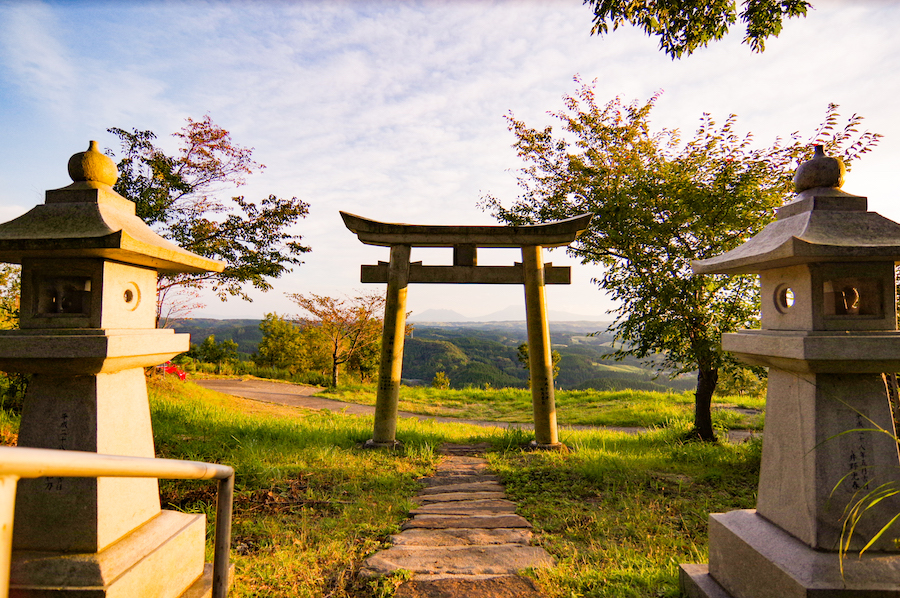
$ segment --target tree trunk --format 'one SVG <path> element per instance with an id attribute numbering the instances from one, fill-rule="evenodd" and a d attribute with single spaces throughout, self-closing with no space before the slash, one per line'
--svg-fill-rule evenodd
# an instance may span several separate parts
<path id="1" fill-rule="evenodd" d="M 707 441 L 715 441 L 716 437 L 712 426 L 711 409 L 712 397 L 716 387 L 718 379 L 718 368 L 704 369 L 701 368 L 698 373 L 697 384 L 697 389 L 695 393 L 695 411 L 694 428 L 693 432 L 702 440 Z"/>

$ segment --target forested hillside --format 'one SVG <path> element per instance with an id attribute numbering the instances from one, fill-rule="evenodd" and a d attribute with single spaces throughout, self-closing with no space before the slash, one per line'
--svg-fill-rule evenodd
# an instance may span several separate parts
<path id="1" fill-rule="evenodd" d="M 411 382 L 429 383 L 437 372 L 444 371 L 453 387 L 460 388 L 467 386 L 528 387 L 528 372 L 519 360 L 518 347 L 528 339 L 524 321 L 435 325 L 418 324 L 406 342 L 402 375 Z M 586 322 L 566 323 L 553 322 L 551 326 L 552 349 L 560 354 L 559 369 L 556 386 L 562 389 L 597 389 L 686 390 L 695 387 L 693 376 L 672 380 L 644 366 L 633 358 L 618 362 L 610 359 L 612 336 L 605 332 L 607 324 Z"/>
<path id="2" fill-rule="evenodd" d="M 493 322 L 489 323 L 416 324 L 405 345 L 403 377 L 410 384 L 430 384 L 437 372 L 445 372 L 453 388 L 463 388 L 467 386 L 528 387 L 528 372 L 519 360 L 518 347 L 527 341 L 525 322 Z M 552 322 L 551 327 L 552 349 L 560 354 L 559 369 L 556 386 L 562 389 L 594 389 L 685 390 L 695 387 L 694 376 L 689 376 L 673 380 L 646 367 L 633 358 L 619 362 L 606 358 L 611 351 L 612 336 L 605 332 L 607 324 L 600 322 Z M 193 319 L 175 321 L 175 331 L 191 333 L 193 344 L 199 344 L 212 334 L 218 342 L 226 340 L 236 341 L 241 359 L 247 359 L 255 352 L 262 337 L 259 320 L 232 320 Z"/>

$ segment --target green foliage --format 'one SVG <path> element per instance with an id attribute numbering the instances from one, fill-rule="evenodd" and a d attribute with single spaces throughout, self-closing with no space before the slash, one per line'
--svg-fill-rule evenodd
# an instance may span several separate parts
<path id="1" fill-rule="evenodd" d="M 572 432 L 562 440 L 575 450 L 566 456 L 550 452 L 527 453 L 510 451 L 489 454 L 491 467 L 502 477 L 509 498 L 517 503 L 517 511 L 534 525 L 534 543 L 543 547 L 557 560 L 554 568 L 530 571 L 548 598 L 583 596 L 608 598 L 679 597 L 677 564 L 708 561 L 706 532 L 709 513 L 754 507 L 761 452 L 761 442 L 717 445 L 702 443 L 686 444 L 677 440 L 687 427 L 637 435 Z"/>
<path id="2" fill-rule="evenodd" d="M 217 343 L 214 335 L 210 335 L 199 345 L 191 344 L 191 348 L 186 355 L 191 358 L 206 363 L 220 364 L 229 361 L 234 361 L 237 357 L 237 343 L 229 339 L 225 339 Z"/>
<path id="3" fill-rule="evenodd" d="M 225 185 L 242 186 L 247 176 L 264 167 L 252 160 L 252 150 L 235 144 L 227 131 L 215 124 L 208 115 L 198 121 L 189 118 L 184 128 L 174 135 L 181 143 L 178 155 L 170 156 L 154 144 L 154 132 L 109 128 L 121 141 L 121 158 L 118 165 L 120 175 L 114 190 L 136 203 L 136 214 L 163 236 L 199 255 L 224 261 L 228 264 L 222 273 L 164 275 L 160 277 L 158 317 L 161 321 L 197 306 L 195 299 L 189 291 L 187 299 L 172 300 L 178 291 L 209 286 L 223 301 L 229 296 L 239 296 L 249 301 L 243 285 L 249 284 L 260 290 L 270 290 L 272 286 L 268 279 L 277 278 L 302 262 L 300 256 L 310 249 L 300 244 L 300 236 L 288 232 L 289 228 L 308 213 L 308 204 L 296 198 L 284 199 L 271 195 L 256 203 L 234 195 L 228 204 L 214 196 Z M 170 308 L 162 308 L 168 297 Z"/>
<path id="4" fill-rule="evenodd" d="M 375 293 L 343 299 L 309 293 L 288 294 L 288 297 L 312 317 L 299 319 L 300 326 L 313 330 L 324 342 L 327 347 L 331 362 L 332 386 L 338 386 L 340 365 L 349 363 L 356 366 L 356 370 L 364 375 L 370 375 L 376 371 L 380 360 L 380 346 L 385 298 L 381 294 Z"/>
<path id="5" fill-rule="evenodd" d="M 508 125 L 516 138 L 514 146 L 527 165 L 520 173 L 521 197 L 508 209 L 492 196 L 485 197 L 484 204 L 501 221 L 516 225 L 558 220 L 589 212 L 595 214 L 588 229 L 569 250 L 585 262 L 603 264 L 605 270 L 597 285 L 619 304 L 611 331 L 617 336 L 616 357 L 659 358 L 661 367 L 672 372 L 699 371 L 695 428 L 702 438 L 713 439 L 709 408 L 723 358 L 720 346 L 721 333 L 754 326 L 758 309 L 758 282 L 755 276 L 693 275 L 691 261 L 712 257 L 736 247 L 767 225 L 792 189 L 792 175 L 797 162 L 811 155 L 812 148 L 795 132 L 788 141 L 776 140 L 769 148 L 751 148 L 751 135 L 738 135 L 733 114 L 720 126 L 706 113 L 693 137 L 683 144 L 678 131 L 664 129 L 655 133 L 650 130 L 650 116 L 658 95 L 643 103 L 624 104 L 617 98 L 603 105 L 597 103 L 594 86 L 582 84 L 576 94 L 565 98 L 566 109 L 553 115 L 562 122 L 562 134 L 554 133 L 552 127 L 537 130 L 510 116 Z M 849 164 L 876 144 L 880 135 L 857 131 L 862 118 L 854 114 L 841 130 L 836 105 L 831 104 L 823 123 L 810 138 Z"/>
<path id="6" fill-rule="evenodd" d="M 21 267 L 14 264 L 0 264 L 0 329 L 13 329 L 18 327 L 19 321 L 19 307 L 20 295 Z M 10 373 L 2 372 L 0 376 L 0 410 L 4 410 L 14 414 L 21 414 L 23 406 L 25 393 L 30 376 L 25 374 Z"/>
<path id="7" fill-rule="evenodd" d="M 236 469 L 232 539 L 232 561 L 235 566 L 235 580 L 230 595 L 237 597 L 263 596 L 272 597 L 321 596 L 344 598 L 370 596 L 368 584 L 356 576 L 363 559 L 386 545 L 390 534 L 397 532 L 413 504 L 410 500 L 419 490 L 418 478 L 431 472 L 438 458 L 432 449 L 445 435 L 428 423 L 401 424 L 406 447 L 399 451 L 365 451 L 358 445 L 371 435 L 372 420 L 323 412 L 313 413 L 229 397 L 170 379 L 151 380 L 149 392 L 157 454 L 162 457 L 227 463 Z M 214 484 L 192 481 L 162 481 L 160 487 L 163 506 L 190 512 L 212 512 L 215 498 Z"/>
<path id="8" fill-rule="evenodd" d="M 525 370 L 530 370 L 530 358 L 528 346 L 528 342 L 520 344 L 517 348 L 517 358 L 519 362 Z M 551 350 L 551 361 L 553 377 L 555 379 L 559 376 L 560 370 L 560 363 L 562 359 L 562 355 L 556 350 Z"/>
<path id="9" fill-rule="evenodd" d="M 556 392 L 557 417 L 561 426 L 575 425 L 659 428 L 682 428 L 691 422 L 693 398 L 691 393 L 660 392 L 627 390 L 601 391 L 592 390 L 562 390 Z M 441 389 L 423 386 L 401 386 L 398 406 L 401 410 L 424 415 L 512 423 L 533 423 L 533 410 L 531 392 L 523 388 L 485 388 L 483 383 L 477 387 Z M 717 430 L 740 429 L 761 430 L 763 423 L 761 414 L 765 407 L 765 398 L 736 397 L 722 397 L 713 412 L 713 424 Z M 375 385 L 345 385 L 338 389 L 329 388 L 320 392 L 315 396 L 359 404 L 374 405 L 376 400 Z"/>
<path id="10" fill-rule="evenodd" d="M 767 387 L 767 373 L 764 367 L 731 367 L 723 370 L 719 378 L 715 394 L 726 396 L 731 395 L 764 397 Z"/>
<path id="11" fill-rule="evenodd" d="M 263 336 L 252 359 L 259 366 L 266 366 L 285 370 L 292 376 L 304 371 L 324 371 L 328 366 L 328 355 L 324 340 L 315 327 L 302 326 L 281 317 L 274 313 L 269 313 L 259 326 Z"/>
<path id="12" fill-rule="evenodd" d="M 480 327 L 468 326 L 417 326 L 414 338 L 406 339 L 403 366 L 404 379 L 430 381 L 438 371 L 444 371 L 457 389 L 467 384 L 477 387 L 489 382 L 493 386 L 523 388 L 528 387 L 528 372 L 521 367 L 517 348 L 528 338 L 523 322 L 518 328 L 513 324 L 502 327 L 494 325 Z M 593 328 L 578 325 L 554 323 L 551 334 L 554 352 L 560 356 L 559 369 L 555 384 L 558 389 L 585 389 L 592 388 L 610 390 L 631 388 L 645 390 L 686 390 L 694 387 L 695 381 L 683 376 L 672 380 L 653 363 L 648 367 L 635 358 L 626 356 L 620 363 L 609 363 L 607 359 L 615 350 L 609 345 L 613 337 L 604 330 L 588 335 Z"/>
<path id="13" fill-rule="evenodd" d="M 584 4 L 590 4 L 594 12 L 592 34 L 606 34 L 611 23 L 613 31 L 626 23 L 642 28 L 647 35 L 658 37 L 661 50 L 674 59 L 689 55 L 699 47 L 706 47 L 709 42 L 722 39 L 737 19 L 735 0 L 584 0 Z M 812 6 L 807 0 L 743 0 L 740 19 L 747 26 L 743 43 L 748 44 L 754 52 L 762 52 L 765 48 L 765 40 L 770 36 L 778 36 L 782 29 L 784 19 L 806 15 L 807 10 Z"/>
<path id="14" fill-rule="evenodd" d="M 449 389 L 450 385 L 450 380 L 446 373 L 442 371 L 438 371 L 432 380 L 431 384 L 432 388 L 443 390 Z"/>
<path id="15" fill-rule="evenodd" d="M 19 308 L 21 281 L 21 266 L 14 264 L 0 264 L 0 329 L 13 329 L 18 327 L 19 317 Z"/>
<path id="16" fill-rule="evenodd" d="M 261 319 L 232 319 L 222 320 L 205 318 L 171 319 L 168 326 L 178 333 L 189 333 L 193 339 L 205 338 L 211 334 L 222 340 L 229 339 L 237 343 L 239 357 L 246 359 L 257 350 L 258 345 L 262 338 L 262 333 L 260 329 Z"/>

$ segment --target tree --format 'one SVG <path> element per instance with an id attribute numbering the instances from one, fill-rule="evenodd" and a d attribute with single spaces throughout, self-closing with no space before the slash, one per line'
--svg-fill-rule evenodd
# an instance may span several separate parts
<path id="1" fill-rule="evenodd" d="M 444 371 L 437 371 L 434 376 L 431 383 L 432 388 L 443 390 L 449 389 L 450 385 L 450 379 Z"/>
<path id="2" fill-rule="evenodd" d="M 118 163 L 120 176 L 114 188 L 118 193 L 135 202 L 137 215 L 164 237 L 197 254 L 225 261 L 227 265 L 222 273 L 162 275 L 158 287 L 158 322 L 177 314 L 169 314 L 165 305 L 172 303 L 172 295 L 183 289 L 197 289 L 209 286 L 222 300 L 234 295 L 250 301 L 244 289 L 246 283 L 264 291 L 273 288 L 268 278 L 277 278 L 302 262 L 300 256 L 309 250 L 289 228 L 308 213 L 308 204 L 296 198 L 284 199 L 271 195 L 257 203 L 235 195 L 228 204 L 215 196 L 227 186 L 239 187 L 245 183 L 245 177 L 266 167 L 253 161 L 251 149 L 234 144 L 228 131 L 217 126 L 208 115 L 197 121 L 189 118 L 181 131 L 173 135 L 180 140 L 179 152 L 171 157 L 154 145 L 155 134 L 151 131 L 108 129 L 120 139 L 122 156 Z M 175 301 L 175 310 L 182 312 L 197 305 L 190 296 L 187 300 Z"/>
<path id="3" fill-rule="evenodd" d="M 811 155 L 811 149 L 796 132 L 787 141 L 777 140 L 768 148 L 752 149 L 750 135 L 737 135 L 733 114 L 720 127 L 705 113 L 693 138 L 682 145 L 677 130 L 650 131 L 649 116 L 659 96 L 644 103 L 623 105 L 618 98 L 599 106 L 592 85 L 582 85 L 576 95 L 565 97 L 566 109 L 553 115 L 562 122 L 563 135 L 555 135 L 551 126 L 539 131 L 510 116 L 508 125 L 516 138 L 514 146 L 526 164 L 518 178 L 524 193 L 507 209 L 495 197 L 485 196 L 482 205 L 508 224 L 547 222 L 587 212 L 595 213 L 589 228 L 569 249 L 585 263 L 600 263 L 606 268 L 602 277 L 593 281 L 619 303 L 612 330 L 618 343 L 615 358 L 662 356 L 662 366 L 674 374 L 698 371 L 694 431 L 701 439 L 714 440 L 710 406 L 722 361 L 721 333 L 755 326 L 758 307 L 757 276 L 694 276 L 690 261 L 712 257 L 737 246 L 772 220 L 775 209 L 790 195 L 792 175 L 798 161 Z M 841 129 L 836 105 L 832 104 L 812 138 L 832 155 L 841 155 L 848 165 L 875 145 L 881 135 L 857 131 L 862 118 L 854 114 Z"/>
<path id="4" fill-rule="evenodd" d="M 18 327 L 19 317 L 19 309 L 21 278 L 21 266 L 13 264 L 0 264 L 0 329 L 12 329 Z"/>
<path id="5" fill-rule="evenodd" d="M 312 316 L 312 318 L 297 318 L 303 326 L 315 327 L 326 339 L 330 348 L 332 386 L 339 386 L 339 367 L 348 362 L 358 354 L 380 344 L 385 299 L 381 295 L 373 293 L 342 299 L 309 293 L 287 294 L 299 307 Z"/>
<path id="6" fill-rule="evenodd" d="M 517 348 L 517 358 L 524 369 L 529 370 L 530 368 L 529 353 L 529 348 L 527 343 L 522 343 Z M 554 380 L 558 377 L 560 370 L 559 364 L 562 358 L 561 354 L 555 350 L 551 350 L 551 361 L 553 376 Z"/>
<path id="7" fill-rule="evenodd" d="M 292 375 L 307 371 L 320 371 L 330 366 L 327 352 L 324 347 L 325 340 L 316 327 L 302 326 L 274 313 L 268 313 L 260 325 L 263 336 L 252 359 L 258 366 L 267 366 L 286 370 Z"/>
<path id="8" fill-rule="evenodd" d="M 610 23 L 614 31 L 625 23 L 642 28 L 647 35 L 659 37 L 660 49 L 673 59 L 688 55 L 699 47 L 706 47 L 709 42 L 722 39 L 737 19 L 735 0 L 584 0 L 584 4 L 591 5 L 593 12 L 592 34 L 607 34 Z M 813 6 L 807 0 L 744 0 L 741 4 L 740 20 L 747 26 L 743 43 L 749 44 L 753 52 L 764 52 L 766 38 L 781 34 L 783 19 L 806 15 L 807 10 Z"/>
<path id="9" fill-rule="evenodd" d="M 19 319 L 21 267 L 13 264 L 0 264 L 0 329 L 13 329 L 18 327 Z M 21 415 L 25 392 L 30 374 L 2 372 L 0 376 L 0 409 Z"/>
<path id="10" fill-rule="evenodd" d="M 227 339 L 217 342 L 214 335 L 210 335 L 199 345 L 192 345 L 187 355 L 203 363 L 213 363 L 218 365 L 228 361 L 233 361 L 237 359 L 237 353 L 238 345 L 233 339 Z"/>

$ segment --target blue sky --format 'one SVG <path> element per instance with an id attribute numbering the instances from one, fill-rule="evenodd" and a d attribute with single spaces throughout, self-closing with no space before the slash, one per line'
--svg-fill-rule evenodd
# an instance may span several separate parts
<path id="1" fill-rule="evenodd" d="M 313 250 L 302 265 L 252 302 L 209 300 L 196 317 L 262 317 L 266 312 L 296 313 L 285 293 L 347 294 L 370 289 L 359 283 L 359 265 L 387 259 L 387 249 L 364 246 L 340 223 L 339 209 L 386 221 L 458 224 L 494 223 L 476 204 L 485 192 L 511 202 L 517 194 L 515 171 L 519 166 L 503 116 L 510 112 L 536 127 L 553 123 L 547 112 L 561 109 L 563 95 L 575 92 L 574 76 L 598 81 L 598 99 L 645 100 L 658 90 L 664 91 L 651 120 L 656 127 L 680 128 L 689 136 L 704 111 L 721 121 L 735 112 L 740 132 L 752 131 L 760 146 L 796 131 L 811 133 L 831 101 L 841 105 L 842 114 L 864 114 L 866 127 L 886 135 L 878 149 L 854 166 L 843 189 L 870 198 L 870 208 L 900 221 L 891 174 L 900 155 L 900 119 L 896 118 L 900 81 L 900 4 L 885 2 L 818 2 L 807 18 L 789 21 L 778 39 L 768 40 L 765 54 L 754 54 L 740 43 L 742 31 L 675 63 L 658 50 L 656 41 L 628 27 L 601 38 L 590 36 L 590 11 L 579 0 L 467 2 L 4 2 L 0 0 L 0 221 L 8 220 L 43 201 L 43 191 L 67 185 L 67 158 L 96 138 L 102 147 L 117 148 L 109 127 L 148 129 L 158 133 L 160 145 L 174 151 L 177 141 L 168 135 L 207 113 L 268 167 L 239 191 L 247 197 L 298 196 L 310 203 L 312 213 L 296 227 Z M 410 310 L 451 309 L 473 317 L 523 303 L 520 288 L 419 285 L 409 291 Z M 556 250 L 545 259 L 572 266 L 574 285 L 548 289 L 549 308 L 602 318 L 611 304 L 589 281 L 600 269 L 578 264 Z M 423 250 L 412 258 L 435 264 L 450 263 L 450 250 Z M 479 263 L 511 264 L 517 257 L 514 252 L 480 252 Z"/>

